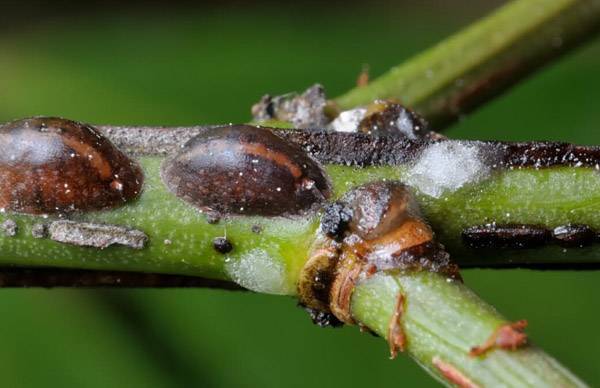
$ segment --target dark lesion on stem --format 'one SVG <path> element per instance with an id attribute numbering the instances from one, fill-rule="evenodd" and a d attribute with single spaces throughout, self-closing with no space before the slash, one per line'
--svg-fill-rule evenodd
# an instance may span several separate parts
<path id="1" fill-rule="evenodd" d="M 0 287 L 7 288 L 39 287 L 50 288 L 61 287 L 102 288 L 106 287 L 113 288 L 143 288 L 147 287 L 160 288 L 191 288 L 195 287 L 212 288 L 217 288 L 229 290 L 244 290 L 233 282 L 215 279 L 210 279 L 193 276 L 135 272 L 117 271 L 89 270 L 46 267 L 24 267 L 0 266 Z"/>

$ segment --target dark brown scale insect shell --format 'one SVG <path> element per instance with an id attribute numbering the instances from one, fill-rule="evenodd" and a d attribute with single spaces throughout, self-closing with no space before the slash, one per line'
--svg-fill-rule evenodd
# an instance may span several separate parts
<path id="1" fill-rule="evenodd" d="M 105 209 L 118 206 L 134 198 L 140 193 L 143 181 L 143 173 L 139 166 L 131 160 L 91 126 L 60 118 L 44 118 L 40 117 L 21 120 L 4 124 L 0 128 L 0 208 L 10 211 L 32 214 L 46 214 Z"/>
<path id="2" fill-rule="evenodd" d="M 331 313 L 341 322 L 353 323 L 349 308 L 354 287 L 359 278 L 371 276 L 377 272 L 390 270 L 413 271 L 427 271 L 441 273 L 451 279 L 461 281 L 458 267 L 444 250 L 443 246 L 435 241 L 433 232 L 421 216 L 416 200 L 407 186 L 399 182 L 378 182 L 366 183 L 351 190 L 338 201 L 326 207 L 321 220 L 320 233 L 299 276 L 298 285 L 298 295 L 302 305 L 308 308 L 316 324 L 327 322 Z"/>
<path id="3" fill-rule="evenodd" d="M 359 132 L 377 135 L 384 135 L 401 136 L 410 139 L 415 139 L 424 137 L 429 134 L 427 122 L 417 114 L 394 101 L 382 100 L 378 100 L 367 106 L 367 112 L 365 116 L 359 124 Z"/>
<path id="4" fill-rule="evenodd" d="M 549 242 L 551 238 L 551 233 L 543 227 L 532 225 L 501 225 L 490 224 L 486 225 L 479 225 L 466 228 L 462 233 L 463 242 L 468 246 L 472 248 L 513 248 L 517 249 L 538 247 Z"/>
<path id="5" fill-rule="evenodd" d="M 340 201 L 352 209 L 352 217 L 349 221 L 349 229 L 365 240 L 373 240 L 390 232 L 405 222 L 410 217 L 420 217 L 418 206 L 407 186 L 397 182 L 371 182 L 355 189 L 346 194 Z"/>
<path id="6" fill-rule="evenodd" d="M 330 194 L 330 185 L 322 168 L 299 147 L 281 138 L 270 129 L 245 125 L 212 128 L 190 140 L 177 155 L 165 161 L 161 172 L 162 178 L 169 190 L 182 199 L 205 211 L 227 214 L 261 215 L 268 216 L 297 214 L 310 209 L 326 200 Z"/>

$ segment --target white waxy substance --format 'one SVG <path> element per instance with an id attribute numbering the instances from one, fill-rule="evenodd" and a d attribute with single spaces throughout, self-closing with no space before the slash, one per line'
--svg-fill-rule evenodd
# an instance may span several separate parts
<path id="1" fill-rule="evenodd" d="M 489 176 L 491 169 L 484 157 L 485 149 L 476 144 L 453 142 L 439 142 L 429 146 L 416 161 L 408 173 L 407 183 L 417 188 L 424 194 L 437 198 L 448 192 L 454 192 L 467 184 L 477 182 Z"/>
<path id="2" fill-rule="evenodd" d="M 331 129 L 337 132 L 357 132 L 360 121 L 365 117 L 367 111 L 366 108 L 358 108 L 354 109 L 341 112 L 335 120 L 329 125 Z"/>
<path id="3" fill-rule="evenodd" d="M 417 138 L 415 132 L 421 129 L 414 126 L 413 121 L 409 115 L 408 111 L 406 109 L 402 109 L 399 116 L 396 122 L 396 126 L 401 133 L 408 138 L 413 140 Z"/>
<path id="4" fill-rule="evenodd" d="M 274 294 L 285 294 L 290 293 L 287 286 L 285 269 L 283 263 L 273 258 L 265 251 L 261 249 L 254 249 L 240 256 L 239 259 L 231 259 L 226 263 L 225 268 L 232 280 L 243 287 L 256 292 Z"/>

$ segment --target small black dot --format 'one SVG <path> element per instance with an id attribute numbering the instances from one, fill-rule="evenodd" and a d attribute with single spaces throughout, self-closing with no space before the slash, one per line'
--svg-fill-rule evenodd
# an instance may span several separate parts
<path id="1" fill-rule="evenodd" d="M 263 228 L 261 225 L 255 224 L 251 227 L 252 232 L 256 234 L 260 234 L 262 232 Z"/>
<path id="2" fill-rule="evenodd" d="M 229 240 L 228 240 L 224 237 L 216 237 L 213 241 L 213 245 L 216 250 L 221 253 L 224 254 L 231 252 L 233 248 L 233 246 Z"/>

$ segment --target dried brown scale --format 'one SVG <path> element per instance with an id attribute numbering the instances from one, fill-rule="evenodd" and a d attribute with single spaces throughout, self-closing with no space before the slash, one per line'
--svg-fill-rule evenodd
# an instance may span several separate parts
<path id="1" fill-rule="evenodd" d="M 522 331 L 527 327 L 528 323 L 526 320 L 521 320 L 516 322 L 503 325 L 497 328 L 482 345 L 475 346 L 470 350 L 469 355 L 472 357 L 476 357 L 481 356 L 494 349 L 501 349 L 513 351 L 524 346 L 527 342 L 527 335 Z"/>
<path id="2" fill-rule="evenodd" d="M 118 271 L 104 271 L 43 267 L 0 267 L 0 287 L 44 287 L 48 288 L 59 287 L 121 287 L 125 288 L 150 287 L 166 288 L 199 287 L 217 288 L 233 290 L 244 290 L 235 283 L 221 280 L 209 279 L 193 276 L 146 273 Z"/>
<path id="3" fill-rule="evenodd" d="M 175 155 L 164 162 L 161 171 L 162 178 L 169 190 L 185 201 L 208 213 L 258 215 L 270 216 L 279 215 L 293 215 L 316 208 L 329 197 L 331 191 L 330 184 L 320 165 L 309 157 L 302 149 L 286 141 L 269 129 L 243 125 L 213 128 L 192 139 Z"/>
<path id="4" fill-rule="evenodd" d="M 342 322 L 348 324 L 356 324 L 351 312 L 351 300 L 355 287 L 359 281 L 365 277 L 365 269 L 366 265 L 362 259 L 354 252 L 350 249 L 344 249 L 337 260 L 335 270 L 333 271 L 331 287 L 330 286 L 328 309 Z"/>
<path id="5" fill-rule="evenodd" d="M 488 225 L 473 226 L 463 230 L 462 235 L 463 242 L 468 246 L 472 248 L 528 248 L 537 247 L 545 244 L 551 239 L 551 233 L 543 227 L 532 225 L 502 225 L 490 224 Z"/>
<path id="6" fill-rule="evenodd" d="M 81 222 L 77 222 L 69 220 L 60 220 L 51 222 L 48 227 L 48 235 L 50 239 L 62 243 L 85 247 L 91 247 L 103 249 L 113 245 L 118 245 L 136 249 L 143 249 L 149 237 L 144 232 L 117 225 L 98 224 Z"/>
<path id="7" fill-rule="evenodd" d="M 453 365 L 449 363 L 444 361 L 436 355 L 432 360 L 432 363 L 447 381 L 461 388 L 479 388 L 479 385 L 476 384 Z"/>
<path id="8" fill-rule="evenodd" d="M 440 272 L 451 278 L 460 279 L 458 268 L 449 258 L 443 247 L 434 241 L 432 229 L 421 219 L 418 207 L 408 188 L 398 182 L 372 182 L 354 189 L 346 194 L 337 204 L 329 215 L 330 223 L 341 222 L 345 227 L 335 227 L 326 222 L 324 225 L 337 231 L 342 230 L 341 234 L 328 235 L 321 224 L 320 235 L 307 262 L 301 272 L 298 288 L 301 304 L 326 313 L 332 312 L 340 321 L 347 323 L 355 323 L 350 311 L 351 298 L 356 284 L 361 280 L 381 271 L 425 271 Z M 336 211 L 352 215 L 349 219 L 334 215 Z"/>
<path id="9" fill-rule="evenodd" d="M 291 93 L 279 96 L 264 95 L 259 102 L 252 106 L 251 110 L 254 121 L 259 121 L 274 120 L 288 122 L 298 128 L 321 127 L 325 126 L 330 120 L 326 113 L 327 101 L 324 89 L 321 85 L 315 84 L 301 94 Z"/>
<path id="10" fill-rule="evenodd" d="M 390 350 L 390 358 L 395 359 L 397 355 L 398 351 L 404 352 L 406 345 L 406 337 L 401 320 L 404 313 L 405 296 L 399 291 L 397 298 L 397 302 L 388 327 L 388 339 Z"/>
<path id="11" fill-rule="evenodd" d="M 484 248 L 501 248 L 522 249 L 533 248 L 552 243 L 567 247 L 581 247 L 589 245 L 594 242 L 596 234 L 588 225 L 567 225 L 559 226 L 551 230 L 545 228 L 537 225 L 513 224 L 501 225 L 503 224 L 491 224 L 472 226 L 463 230 L 461 234 L 463 241 L 468 247 L 477 249 Z"/>
<path id="12" fill-rule="evenodd" d="M 361 259 L 350 250 L 344 250 L 337 262 L 333 277 L 333 281 L 331 285 L 330 293 L 329 308 L 334 316 L 344 323 L 349 324 L 356 324 L 351 312 L 351 300 L 355 287 L 360 279 L 364 275 L 365 263 Z"/>
<path id="13" fill-rule="evenodd" d="M 143 174 L 139 166 L 119 150 L 106 138 L 90 126 L 65 119 L 40 117 L 15 121 L 0 126 L 0 181 L 4 182 L 0 190 L 0 208 L 10 211 L 32 214 L 51 214 L 103 209 L 116 207 L 138 196 L 141 190 L 143 179 Z"/>

